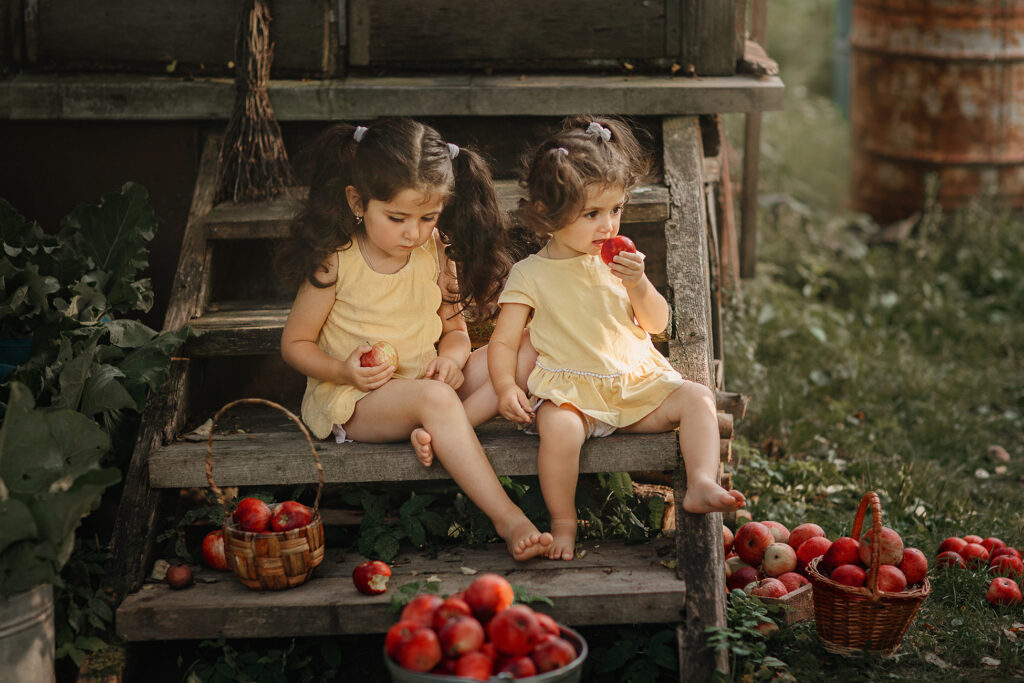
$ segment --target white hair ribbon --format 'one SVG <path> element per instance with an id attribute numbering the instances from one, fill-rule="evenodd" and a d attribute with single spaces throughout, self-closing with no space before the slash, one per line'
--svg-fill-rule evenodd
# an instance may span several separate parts
<path id="1" fill-rule="evenodd" d="M 585 131 L 588 134 L 599 134 L 602 139 L 606 142 L 610 141 L 612 136 L 611 131 L 597 122 L 595 121 L 589 124 Z"/>
<path id="2" fill-rule="evenodd" d="M 450 159 L 453 160 L 457 157 L 461 150 L 458 146 L 452 143 L 447 143 L 448 151 L 449 151 Z"/>
<path id="3" fill-rule="evenodd" d="M 555 149 L 557 150 L 556 151 L 561 153 L 562 154 L 567 157 L 569 156 L 569 150 L 563 147 L 559 147 Z"/>
<path id="4" fill-rule="evenodd" d="M 358 143 L 362 141 L 368 131 L 368 128 L 364 126 L 357 126 L 353 134 L 353 138 L 356 143 Z"/>

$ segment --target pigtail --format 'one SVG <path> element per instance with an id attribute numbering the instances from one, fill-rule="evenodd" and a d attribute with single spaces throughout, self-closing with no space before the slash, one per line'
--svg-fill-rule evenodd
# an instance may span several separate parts
<path id="1" fill-rule="evenodd" d="M 443 241 L 449 246 L 447 252 L 450 259 L 456 263 L 458 274 L 458 292 L 446 292 L 448 301 L 462 305 L 476 320 L 488 320 L 496 314 L 494 304 L 512 264 L 509 252 L 507 218 L 499 205 L 496 189 L 489 167 L 481 155 L 469 148 L 454 148 L 453 153 L 454 189 L 437 225 Z"/>

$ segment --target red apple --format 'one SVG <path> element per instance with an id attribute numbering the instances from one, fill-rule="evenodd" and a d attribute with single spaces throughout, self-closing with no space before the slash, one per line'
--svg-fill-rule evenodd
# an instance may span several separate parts
<path id="1" fill-rule="evenodd" d="M 524 605 L 514 605 L 497 613 L 487 624 L 487 633 L 497 650 L 502 654 L 519 656 L 529 654 L 545 632 L 532 609 Z"/>
<path id="2" fill-rule="evenodd" d="M 1005 547 L 1001 548 L 998 548 L 991 552 L 989 558 L 990 562 L 999 557 L 1005 555 L 1011 555 L 1018 558 L 1022 558 L 1020 551 L 1013 547 Z"/>
<path id="3" fill-rule="evenodd" d="M 507 659 L 497 670 L 495 674 L 507 673 L 511 674 L 513 678 L 517 679 L 531 677 L 537 675 L 537 668 L 532 658 L 528 656 L 522 656 Z"/>
<path id="4" fill-rule="evenodd" d="M 460 617 L 473 616 L 469 606 L 463 599 L 452 596 L 448 596 L 441 604 L 434 613 L 432 625 L 435 631 L 439 632 L 449 620 Z"/>
<path id="5" fill-rule="evenodd" d="M 724 525 L 722 526 L 723 532 L 724 555 L 728 555 L 733 545 L 734 539 L 734 535 L 732 531 Z"/>
<path id="6" fill-rule="evenodd" d="M 991 557 L 993 550 L 1006 547 L 1006 543 L 997 537 L 988 537 L 979 542 L 989 553 Z"/>
<path id="7" fill-rule="evenodd" d="M 738 569 L 728 578 L 726 584 L 729 590 L 742 589 L 750 583 L 758 580 L 762 577 L 761 573 L 754 567 L 746 566 Z"/>
<path id="8" fill-rule="evenodd" d="M 838 537 L 831 545 L 825 553 L 819 566 L 824 574 L 829 574 L 837 567 L 844 564 L 853 564 L 858 562 L 859 558 L 859 549 L 860 545 L 858 541 L 851 537 Z"/>
<path id="9" fill-rule="evenodd" d="M 267 531 L 271 517 L 271 511 L 268 505 L 257 498 L 247 497 L 240 501 L 233 513 L 232 518 L 235 524 L 244 531 L 257 532 Z"/>
<path id="10" fill-rule="evenodd" d="M 193 574 L 191 568 L 186 564 L 178 563 L 168 567 L 165 576 L 165 582 L 173 589 L 180 589 L 190 587 L 193 583 Z"/>
<path id="11" fill-rule="evenodd" d="M 400 648 L 398 652 L 398 663 L 404 668 L 412 671 L 427 672 L 434 668 L 443 659 L 439 640 L 434 631 L 428 628 L 421 628 L 412 633 Z"/>
<path id="12" fill-rule="evenodd" d="M 764 553 L 762 564 L 762 571 L 770 577 L 777 577 L 784 573 L 791 572 L 797 567 L 797 554 L 795 550 L 786 543 L 776 542 L 768 546 Z"/>
<path id="13" fill-rule="evenodd" d="M 415 631 L 425 627 L 421 623 L 410 620 L 400 620 L 391 626 L 386 635 L 385 642 L 385 649 L 388 656 L 393 660 L 397 661 L 398 653 L 401 647 Z"/>
<path id="14" fill-rule="evenodd" d="M 545 632 L 558 636 L 561 636 L 561 630 L 556 621 L 551 616 L 544 613 L 535 611 L 535 615 Z"/>
<path id="15" fill-rule="evenodd" d="M 274 510 L 271 519 L 271 526 L 274 531 L 286 531 L 306 526 L 310 523 L 312 515 L 310 509 L 299 502 L 290 500 L 279 504 Z"/>
<path id="16" fill-rule="evenodd" d="M 854 564 L 843 564 L 833 569 L 829 576 L 831 580 L 843 585 L 854 587 L 864 586 L 866 582 L 866 572 L 861 566 Z"/>
<path id="17" fill-rule="evenodd" d="M 577 655 L 575 647 L 568 641 L 560 637 L 554 637 L 538 645 L 530 655 L 536 665 L 537 673 L 543 673 L 564 667 L 573 661 Z"/>
<path id="18" fill-rule="evenodd" d="M 779 631 L 779 627 L 773 620 L 767 620 L 761 621 L 757 624 L 756 628 L 760 633 L 767 637 Z"/>
<path id="19" fill-rule="evenodd" d="M 947 551 L 951 551 L 959 553 L 962 548 L 967 545 L 967 541 L 959 537 L 948 537 L 941 542 L 937 552 L 937 555 Z"/>
<path id="20" fill-rule="evenodd" d="M 777 577 L 785 586 L 790 594 L 802 586 L 809 583 L 808 579 L 802 575 L 795 572 L 787 572 Z"/>
<path id="21" fill-rule="evenodd" d="M 750 521 L 752 521 L 752 515 L 749 510 L 741 508 L 735 512 L 735 517 L 737 521 L 737 524 L 741 524 L 740 520 L 745 520 L 743 523 Z"/>
<path id="22" fill-rule="evenodd" d="M 421 594 L 413 597 L 403 608 L 401 614 L 401 620 L 412 620 L 428 628 L 432 626 L 434 614 L 443 602 L 443 600 L 440 596 L 431 594 Z"/>
<path id="23" fill-rule="evenodd" d="M 368 340 L 365 344 L 370 345 L 371 349 L 360 356 L 360 365 L 363 367 L 373 367 L 384 365 L 398 367 L 398 354 L 394 347 L 389 343 L 385 341 L 378 341 L 371 344 Z"/>
<path id="24" fill-rule="evenodd" d="M 386 592 L 392 569 L 384 562 L 376 560 L 362 562 L 354 568 L 352 576 L 353 582 L 358 591 L 367 595 L 377 595 Z"/>
<path id="25" fill-rule="evenodd" d="M 936 567 L 956 567 L 962 569 L 966 569 L 966 563 L 963 557 L 958 553 L 954 551 L 946 551 L 939 553 L 936 559 Z"/>
<path id="26" fill-rule="evenodd" d="M 878 567 L 877 586 L 880 592 L 900 592 L 907 588 L 907 581 L 906 577 L 900 569 L 896 566 L 888 564 L 883 564 Z M 869 581 L 871 572 L 869 568 L 868 575 Z"/>
<path id="27" fill-rule="evenodd" d="M 508 608 L 514 600 L 514 592 L 512 586 L 505 578 L 493 573 L 485 573 L 476 578 L 464 592 L 463 598 L 470 607 L 474 615 L 482 624 L 486 624 L 495 614 Z"/>
<path id="28" fill-rule="evenodd" d="M 779 580 L 775 578 L 766 578 L 755 583 L 753 588 L 748 593 L 760 597 L 779 598 L 785 596 L 788 592 L 786 586 Z"/>
<path id="29" fill-rule="evenodd" d="M 879 564 L 898 565 L 902 560 L 904 545 L 902 539 L 897 532 L 888 527 L 882 526 L 879 542 L 880 549 Z M 871 565 L 871 553 L 873 542 L 873 530 L 869 529 L 860 539 L 860 560 L 866 567 Z"/>
<path id="30" fill-rule="evenodd" d="M 825 532 L 819 525 L 812 523 L 806 523 L 797 526 L 791 532 L 788 541 L 789 545 L 796 550 L 807 540 L 813 537 L 825 537 Z"/>
<path id="31" fill-rule="evenodd" d="M 760 522 L 770 529 L 775 538 L 775 542 L 782 543 L 787 543 L 790 536 L 790 530 L 784 525 L 776 521 L 769 520 Z"/>
<path id="32" fill-rule="evenodd" d="M 725 559 L 726 577 L 727 578 L 738 569 L 741 567 L 750 566 L 750 565 L 742 560 L 738 555 L 735 555 Z"/>
<path id="33" fill-rule="evenodd" d="M 906 577 L 908 584 L 917 584 L 922 582 L 927 574 L 928 564 L 927 556 L 920 550 L 912 547 L 905 549 L 899 567 Z"/>
<path id="34" fill-rule="evenodd" d="M 1022 592 L 1020 586 L 1014 581 L 1005 577 L 1000 577 L 993 580 L 990 584 L 986 594 L 986 599 L 992 606 L 1002 606 L 1019 605 L 1022 601 Z"/>
<path id="35" fill-rule="evenodd" d="M 636 252 L 635 245 L 631 239 L 623 235 L 616 235 L 604 241 L 601 246 L 601 257 L 605 264 L 611 264 L 614 258 L 619 252 L 624 251 L 632 253 Z"/>
<path id="36" fill-rule="evenodd" d="M 765 551 L 774 541 L 774 535 L 767 527 L 757 522 L 749 522 L 739 527 L 736 533 L 734 544 L 737 553 L 742 560 L 752 565 L 757 565 L 761 563 Z"/>
<path id="37" fill-rule="evenodd" d="M 459 657 L 455 664 L 454 674 L 459 677 L 463 677 L 481 681 L 486 681 L 490 679 L 493 669 L 493 660 L 484 654 L 478 651 L 473 651 Z"/>
<path id="38" fill-rule="evenodd" d="M 1018 582 L 1024 575 L 1024 564 L 1020 558 L 1010 555 L 1004 554 L 990 561 L 990 573 L 1002 576 L 1006 576 Z"/>
<path id="39" fill-rule="evenodd" d="M 989 554 L 987 550 L 979 544 L 973 543 L 969 543 L 959 552 L 970 567 L 975 568 L 986 566 L 989 560 Z"/>
<path id="40" fill-rule="evenodd" d="M 967 543 L 975 543 L 980 545 L 983 540 L 980 536 L 974 535 L 964 535 L 963 540 Z"/>
<path id="41" fill-rule="evenodd" d="M 205 563 L 210 567 L 217 570 L 227 570 L 228 568 L 225 552 L 225 544 L 222 530 L 208 532 L 204 538 L 202 544 L 202 555 Z"/>
<path id="42" fill-rule="evenodd" d="M 798 567 L 798 571 L 805 571 L 807 565 L 815 558 L 824 555 L 831 546 L 831 542 L 826 538 L 822 536 L 814 536 L 803 542 L 797 550 Z"/>
<path id="43" fill-rule="evenodd" d="M 444 624 L 439 633 L 439 637 L 443 655 L 454 658 L 478 650 L 482 645 L 485 638 L 484 630 L 479 621 L 470 616 L 463 616 L 450 619 Z"/>

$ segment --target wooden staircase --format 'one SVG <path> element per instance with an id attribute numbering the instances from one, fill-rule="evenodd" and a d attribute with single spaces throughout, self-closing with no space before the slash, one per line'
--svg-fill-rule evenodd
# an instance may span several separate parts
<path id="1" fill-rule="evenodd" d="M 157 535 L 181 488 L 205 487 L 206 442 L 183 439 L 185 432 L 209 418 L 225 402 L 263 388 L 296 411 L 304 381 L 279 361 L 279 340 L 291 300 L 284 297 L 259 300 L 218 298 L 217 256 L 244 243 L 282 238 L 302 195 L 301 189 L 271 202 L 213 206 L 219 137 L 212 133 L 205 142 L 165 327 L 191 326 L 202 335 L 189 340 L 145 412 L 126 482 L 115 531 L 110 583 L 122 600 L 116 616 L 117 633 L 128 641 L 293 635 L 297 636 L 384 632 L 395 617 L 384 609 L 391 595 L 369 597 L 354 591 L 350 571 L 362 558 L 354 551 L 328 547 L 327 557 L 305 585 L 281 592 L 250 592 L 230 574 L 199 569 L 197 585 L 182 592 L 144 581 L 154 559 Z M 531 593 L 551 597 L 555 607 L 541 608 L 569 625 L 677 623 L 681 680 L 704 679 L 724 662 L 700 651 L 705 626 L 724 624 L 725 597 L 720 514 L 692 515 L 675 506 L 675 537 L 631 546 L 618 541 L 585 542 L 576 560 L 568 563 L 539 559 L 515 564 L 501 545 L 482 549 L 451 548 L 434 556 L 406 548 L 394 562 L 393 587 L 436 574 L 444 594 L 462 590 L 472 579 L 461 568 L 499 572 Z M 623 228 L 647 254 L 651 279 L 667 293 L 674 312 L 669 331 L 657 339 L 684 376 L 721 390 L 721 364 L 714 362 L 712 270 L 717 257 L 709 239 L 708 190 L 718 178 L 706 178 L 701 126 L 697 115 L 662 119 L 663 182 L 639 188 L 624 211 Z M 214 438 L 214 476 L 219 486 L 287 485 L 316 481 L 306 442 L 289 421 L 268 411 L 247 410 L 238 417 L 244 429 Z M 349 444 L 342 448 L 329 441 L 316 444 L 328 483 L 423 481 L 448 477 L 439 462 L 429 469 L 419 466 L 408 444 Z M 587 442 L 582 453 L 581 472 L 650 471 L 670 473 L 676 502 L 685 494 L 685 478 L 675 434 L 616 435 Z M 536 475 L 536 439 L 497 419 L 477 429 L 482 444 L 498 475 Z M 729 459 L 733 419 L 743 415 L 745 398 L 719 391 L 723 462 Z M 510 208 L 519 194 L 514 182 L 501 182 L 502 201 Z M 252 381 L 226 381 L 224 372 L 233 372 Z"/>

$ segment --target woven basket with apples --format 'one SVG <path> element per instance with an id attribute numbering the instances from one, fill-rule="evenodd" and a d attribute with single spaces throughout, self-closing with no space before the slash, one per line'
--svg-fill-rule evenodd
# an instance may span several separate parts
<path id="1" fill-rule="evenodd" d="M 282 412 L 298 426 L 308 442 L 318 474 L 318 488 L 313 508 L 309 508 L 295 501 L 287 501 L 272 507 L 257 498 L 244 498 L 225 520 L 223 531 L 223 544 L 226 563 L 242 583 L 253 590 L 279 590 L 299 585 L 305 582 L 324 558 L 324 530 L 318 508 L 324 484 L 323 470 L 309 431 L 297 416 L 278 403 L 258 398 L 244 398 L 225 404 L 212 419 L 206 463 L 207 479 L 219 503 L 228 510 L 223 490 L 214 483 L 212 464 L 214 427 L 223 413 L 241 403 L 269 406 Z"/>

